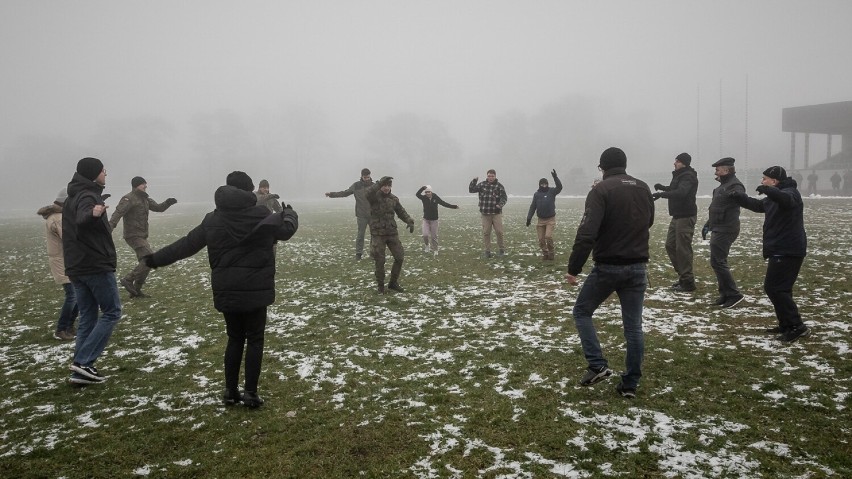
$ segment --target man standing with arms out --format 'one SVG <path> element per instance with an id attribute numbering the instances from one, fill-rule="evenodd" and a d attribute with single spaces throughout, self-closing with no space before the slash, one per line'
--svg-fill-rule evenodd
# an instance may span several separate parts
<path id="1" fill-rule="evenodd" d="M 487 180 L 478 183 L 478 177 L 473 178 L 469 185 L 469 193 L 478 193 L 483 233 L 483 249 L 482 258 L 491 258 L 491 234 L 492 228 L 496 235 L 498 250 L 498 256 L 503 257 L 505 254 L 502 218 L 502 209 L 507 201 L 507 195 L 504 187 L 497 179 L 495 170 L 491 169 L 487 171 Z"/>
<path id="2" fill-rule="evenodd" d="M 422 235 L 424 242 L 424 253 L 434 252 L 434 256 L 438 256 L 438 232 L 439 224 L 438 205 L 453 209 L 458 209 L 457 205 L 447 203 L 436 194 L 434 194 L 430 185 L 424 185 L 417 191 L 415 196 L 422 201 L 423 207 Z"/>
<path id="3" fill-rule="evenodd" d="M 578 277 L 591 252 L 595 264 L 579 292 L 573 310 L 573 314 L 588 368 L 581 380 L 580 385 L 588 386 L 601 381 L 612 374 L 598 340 L 592 317 L 597 308 L 614 292 L 619 296 L 626 348 L 625 371 L 616 389 L 622 397 L 634 398 L 640 380 L 644 351 L 642 317 L 644 294 L 647 287 L 646 264 L 649 258 L 649 231 L 654 219 L 654 205 L 650 190 L 646 183 L 626 174 L 626 154 L 615 147 L 606 149 L 601 155 L 599 167 L 603 172 L 603 178 L 587 195 L 584 214 L 578 227 L 565 278 L 570 285 L 578 285 Z"/>
<path id="4" fill-rule="evenodd" d="M 54 338 L 65 341 L 75 339 L 74 324 L 79 312 L 74 288 L 69 279 L 65 274 L 62 239 L 62 212 L 64 203 L 67 198 L 67 191 L 64 187 L 58 194 L 53 204 L 41 208 L 36 212 L 46 220 L 45 227 L 47 250 L 50 269 L 55 282 L 62 285 L 65 294 L 65 298 L 54 333 Z"/>
<path id="5" fill-rule="evenodd" d="M 191 230 L 187 235 L 144 259 L 150 267 L 166 266 L 195 254 L 206 246 L 211 269 L 211 284 L 215 308 L 224 315 L 228 339 L 224 356 L 225 390 L 222 398 L 224 405 L 231 406 L 241 402 L 247 407 L 258 408 L 265 402 L 258 394 L 258 386 L 261 369 L 268 306 L 275 301 L 275 241 L 290 239 L 298 228 L 298 216 L 288 204 L 281 213 L 270 213 L 266 207 L 258 204 L 252 180 L 244 171 L 233 171 L 226 178 L 226 185 L 218 188 L 214 195 L 216 209 L 205 216 L 200 225 Z M 241 395 L 238 387 L 240 370 L 245 351 L 245 392 Z"/>
<path id="6" fill-rule="evenodd" d="M 815 172 L 815 170 L 811 170 L 813 171 L 808 175 L 807 179 L 808 183 L 808 188 L 807 195 L 817 195 L 817 182 L 819 177 Z"/>
<path id="7" fill-rule="evenodd" d="M 807 250 L 807 241 L 803 218 L 803 202 L 794 180 L 787 178 L 785 170 L 779 166 L 774 166 L 764 170 L 761 185 L 757 187 L 757 192 L 767 196 L 761 200 L 748 197 L 745 193 L 735 191 L 730 194 L 739 205 L 757 213 L 766 213 L 763 228 L 763 257 L 768 261 L 764 284 L 764 290 L 774 307 L 779 326 L 766 331 L 779 334 L 776 339 L 786 342 L 793 342 L 802 337 L 808 336 L 811 330 L 803 323 L 792 294 L 792 288 L 796 281 Z"/>
<path id="8" fill-rule="evenodd" d="M 356 260 L 362 259 L 363 253 L 366 228 L 370 222 L 370 205 L 365 196 L 366 188 L 373 184 L 370 170 L 364 167 L 361 171 L 361 179 L 352 184 L 348 189 L 337 192 L 326 192 L 325 197 L 335 198 L 346 197 L 354 194 L 356 203 L 355 208 L 357 223 L 357 233 L 355 247 L 355 254 Z"/>
<path id="9" fill-rule="evenodd" d="M 265 179 L 263 179 L 259 182 L 258 189 L 255 193 L 258 205 L 266 206 L 271 212 L 279 213 L 283 210 L 278 200 L 280 197 L 276 194 L 270 194 L 269 189 L 269 182 Z"/>
<path id="10" fill-rule="evenodd" d="M 399 238 L 395 219 L 395 215 L 407 224 L 409 231 L 413 234 L 414 226 L 414 221 L 402 206 L 396 196 L 391 193 L 393 177 L 385 176 L 377 183 L 365 189 L 365 195 L 370 205 L 371 254 L 375 262 L 375 272 L 378 294 L 384 294 L 385 290 L 384 280 L 385 276 L 386 248 L 390 250 L 394 260 L 387 288 L 399 292 L 404 292 L 403 288 L 399 284 L 399 278 L 404 258 L 404 250 Z"/>
<path id="11" fill-rule="evenodd" d="M 144 257 L 153 253 L 148 241 L 149 227 L 149 211 L 163 212 L 178 201 L 174 198 L 168 198 L 162 203 L 158 203 L 149 197 L 147 193 L 147 183 L 144 178 L 137 176 L 131 179 L 132 190 L 121 198 L 118 205 L 109 222 L 110 228 L 114 229 L 123 217 L 123 236 L 125 241 L 134 251 L 139 262 L 133 270 L 120 280 L 121 285 L 127 290 L 131 298 L 140 297 L 149 297 L 141 291 L 151 269 L 140 260 Z"/>
<path id="12" fill-rule="evenodd" d="M 562 190 L 562 184 L 554 168 L 551 173 L 555 183 L 555 188 L 550 188 L 546 178 L 539 179 L 539 189 L 534 193 L 526 221 L 526 226 L 530 227 L 533 214 L 537 215 L 538 219 L 536 228 L 539 246 L 542 253 L 542 260 L 555 260 L 555 251 L 553 237 L 553 231 L 556 225 L 556 210 L 555 203 L 556 197 Z"/>
<path id="13" fill-rule="evenodd" d="M 724 308 L 730 308 L 742 301 L 744 297 L 739 291 L 729 268 L 727 259 L 732 245 L 739 235 L 740 229 L 740 207 L 731 196 L 732 192 L 745 192 L 744 186 L 736 176 L 734 164 L 735 158 L 725 157 L 710 165 L 715 168 L 715 178 L 721 184 L 714 189 L 709 210 L 709 218 L 703 230 L 703 237 L 707 231 L 711 232 L 710 249 L 710 264 L 716 276 L 720 295 L 715 304 Z"/>
<path id="14" fill-rule="evenodd" d="M 658 192 L 652 194 L 653 199 L 666 198 L 668 202 L 668 211 L 672 218 L 668 228 L 665 247 L 671 263 L 678 276 L 678 282 L 671 286 L 674 291 L 683 292 L 691 292 L 696 290 L 693 268 L 693 249 L 692 244 L 697 216 L 696 194 L 698 187 L 697 173 L 691 166 L 691 156 L 685 152 L 678 155 L 675 160 L 671 183 L 668 187 L 658 183 L 653 186 Z"/>
<path id="15" fill-rule="evenodd" d="M 70 368 L 72 372 L 70 382 L 78 384 L 90 384 L 103 382 L 106 378 L 93 366 L 108 344 L 115 326 L 121 317 L 121 305 L 115 278 L 116 254 L 102 194 L 105 184 L 106 171 L 100 159 L 88 157 L 79 160 L 76 171 L 67 187 L 68 197 L 63 208 L 62 229 L 65 272 L 74 286 L 80 315 L 74 356 Z M 103 314 L 98 317 L 99 309 Z"/>

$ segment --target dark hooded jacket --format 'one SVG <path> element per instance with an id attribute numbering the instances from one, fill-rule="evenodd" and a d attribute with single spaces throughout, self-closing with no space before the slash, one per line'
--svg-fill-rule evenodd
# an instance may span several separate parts
<path id="1" fill-rule="evenodd" d="M 693 217 L 697 216 L 697 212 L 696 195 L 698 187 L 698 180 L 696 171 L 690 166 L 684 166 L 683 168 L 677 169 L 672 172 L 672 179 L 669 187 L 663 187 L 662 191 L 659 196 L 668 200 L 668 209 L 670 216 L 676 219 Z"/>
<path id="2" fill-rule="evenodd" d="M 788 178 L 779 182 L 778 187 L 770 187 L 762 188 L 765 193 L 766 197 L 762 199 L 750 198 L 745 193 L 734 195 L 734 199 L 743 207 L 758 213 L 765 213 L 765 218 L 763 226 L 763 257 L 768 258 L 773 256 L 806 257 L 807 241 L 803 218 L 803 202 L 795 180 Z"/>
<path id="3" fill-rule="evenodd" d="M 591 252 L 596 263 L 619 265 L 641 263 L 647 263 L 649 258 L 649 230 L 653 224 L 655 208 L 649 187 L 644 182 L 626 174 L 625 168 L 618 167 L 605 170 L 602 182 L 597 183 L 587 195 L 584 214 L 578 227 L 568 266 L 568 273 L 574 276 L 579 275 Z"/>
<path id="4" fill-rule="evenodd" d="M 527 220 L 528 224 L 531 221 L 534 213 L 541 219 L 551 218 L 556 215 L 556 209 L 555 205 L 556 197 L 562 190 L 563 186 L 558 176 L 553 175 L 555 187 L 540 187 L 533 195 L 532 201 L 528 211 Z"/>
<path id="5" fill-rule="evenodd" d="M 268 306 L 274 302 L 275 251 L 273 247 L 276 240 L 288 240 L 298 229 L 298 217 L 292 209 L 286 208 L 280 213 L 271 213 L 266 206 L 257 205 L 255 193 L 230 186 L 220 186 L 215 193 L 216 210 L 207 214 L 201 224 L 192 230 L 184 237 L 158 251 L 150 258 L 148 265 L 154 267 L 165 266 L 195 254 L 206 246 L 212 274 L 212 286 L 215 308 L 222 312 L 247 312 Z"/>
<path id="6" fill-rule="evenodd" d="M 105 187 L 75 172 L 67 187 L 68 197 L 64 203 L 62 221 L 63 252 L 65 264 L 65 274 L 70 277 L 82 276 L 116 271 L 116 252 L 106 212 L 99 217 L 92 216 L 94 205 L 103 204 L 102 193 Z"/>

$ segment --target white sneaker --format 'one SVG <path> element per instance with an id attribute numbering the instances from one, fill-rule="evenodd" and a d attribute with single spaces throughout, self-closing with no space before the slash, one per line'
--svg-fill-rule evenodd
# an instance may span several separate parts
<path id="1" fill-rule="evenodd" d="M 424 250 L 422 250 L 426 253 L 429 253 L 431 251 L 429 246 L 424 246 Z"/>
<path id="2" fill-rule="evenodd" d="M 438 252 L 436 249 L 433 253 L 433 254 L 436 258 L 438 256 Z"/>

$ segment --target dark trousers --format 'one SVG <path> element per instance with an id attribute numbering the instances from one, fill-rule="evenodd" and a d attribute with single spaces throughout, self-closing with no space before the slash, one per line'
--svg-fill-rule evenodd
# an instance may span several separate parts
<path id="1" fill-rule="evenodd" d="M 394 259 L 389 280 L 389 284 L 398 284 L 400 274 L 404 259 L 404 250 L 398 235 L 372 235 L 371 242 L 371 253 L 375 262 L 375 274 L 378 285 L 383 285 L 385 277 L 386 248 L 389 249 Z"/>
<path id="2" fill-rule="evenodd" d="M 223 313 L 225 320 L 228 339 L 224 357 L 225 381 L 226 390 L 233 392 L 238 391 L 238 387 L 240 367 L 245 347 L 245 390 L 257 392 L 258 384 L 261 367 L 264 342 L 264 334 L 267 316 L 267 308 L 265 307 L 252 311 L 236 313 L 232 312 Z"/>
<path id="3" fill-rule="evenodd" d="M 732 245 L 738 236 L 739 231 L 733 232 L 717 232 L 713 231 L 711 235 L 710 246 L 710 263 L 717 279 L 720 296 L 727 298 L 738 296 L 740 294 L 735 281 L 730 271 L 727 260 Z"/>
<path id="4" fill-rule="evenodd" d="M 792 288 L 797 278 L 804 259 L 803 257 L 769 257 L 767 264 L 767 269 L 764 284 L 764 290 L 772 304 L 779 322 L 779 326 L 782 331 L 793 329 L 802 324 L 798 309 L 792 295 Z"/>

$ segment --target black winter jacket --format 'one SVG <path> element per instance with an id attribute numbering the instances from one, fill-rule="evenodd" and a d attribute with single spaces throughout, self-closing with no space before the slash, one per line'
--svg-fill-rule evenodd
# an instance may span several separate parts
<path id="1" fill-rule="evenodd" d="M 554 182 L 556 186 L 552 188 L 539 189 L 534 193 L 532 201 L 528 211 L 527 219 L 527 223 L 531 222 L 534 212 L 540 219 L 553 218 L 556 214 L 555 200 L 557 195 L 562 191 L 562 184 L 558 177 L 554 176 Z"/>
<path id="2" fill-rule="evenodd" d="M 649 258 L 649 230 L 653 223 L 655 209 L 650 189 L 646 183 L 627 175 L 624 168 L 611 168 L 604 173 L 603 180 L 595 185 L 587 195 L 584 214 L 578 227 L 568 266 L 568 273 L 574 276 L 579 275 L 591 252 L 596 263 L 621 265 L 647 262 Z"/>
<path id="3" fill-rule="evenodd" d="M 457 209 L 458 205 L 450 204 L 441 199 L 437 194 L 433 193 L 431 199 L 423 193 L 425 186 L 419 189 L 416 193 L 416 197 L 423 203 L 423 218 L 427 220 L 439 220 L 438 209 L 438 205 L 453 209 Z"/>
<path id="4" fill-rule="evenodd" d="M 698 187 L 698 180 L 696 171 L 690 166 L 685 167 L 672 171 L 672 179 L 669 187 L 663 187 L 659 196 L 668 200 L 668 207 L 669 215 L 675 219 L 692 217 L 697 216 L 697 212 L 696 195 Z"/>
<path id="5" fill-rule="evenodd" d="M 222 312 L 247 312 L 268 306 L 274 302 L 275 253 L 273 246 L 276 240 L 288 240 L 298 230 L 298 216 L 292 209 L 286 208 L 280 213 L 271 213 L 266 206 L 256 205 L 257 198 L 253 192 L 242 190 L 232 186 L 221 186 L 215 193 L 216 210 L 207 214 L 201 224 L 192 230 L 184 237 L 156 252 L 147 264 L 154 267 L 165 266 L 195 254 L 206 246 L 212 274 L 212 286 L 215 308 Z"/>
<path id="6" fill-rule="evenodd" d="M 789 178 L 780 182 L 777 187 L 767 187 L 763 189 L 766 195 L 763 199 L 750 198 L 744 194 L 734 197 L 740 205 L 752 211 L 766 214 L 763 226 L 763 257 L 768 258 L 773 256 L 806 257 L 807 245 L 807 239 L 803 219 L 803 202 L 795 180 Z"/>
<path id="7" fill-rule="evenodd" d="M 745 193 L 745 188 L 735 174 L 730 174 L 720 178 L 720 185 L 714 189 L 710 206 L 708 223 L 711 231 L 730 233 L 739 232 L 740 226 L 740 207 L 735 200 L 731 197 L 730 193 L 735 192 Z"/>
<path id="8" fill-rule="evenodd" d="M 103 203 L 102 194 L 104 187 L 75 172 L 67 187 L 68 197 L 64 204 L 62 223 L 63 251 L 65 263 L 65 274 L 70 277 L 112 272 L 116 271 L 116 251 L 106 212 L 99 217 L 94 217 L 92 213 L 94 206 Z"/>

